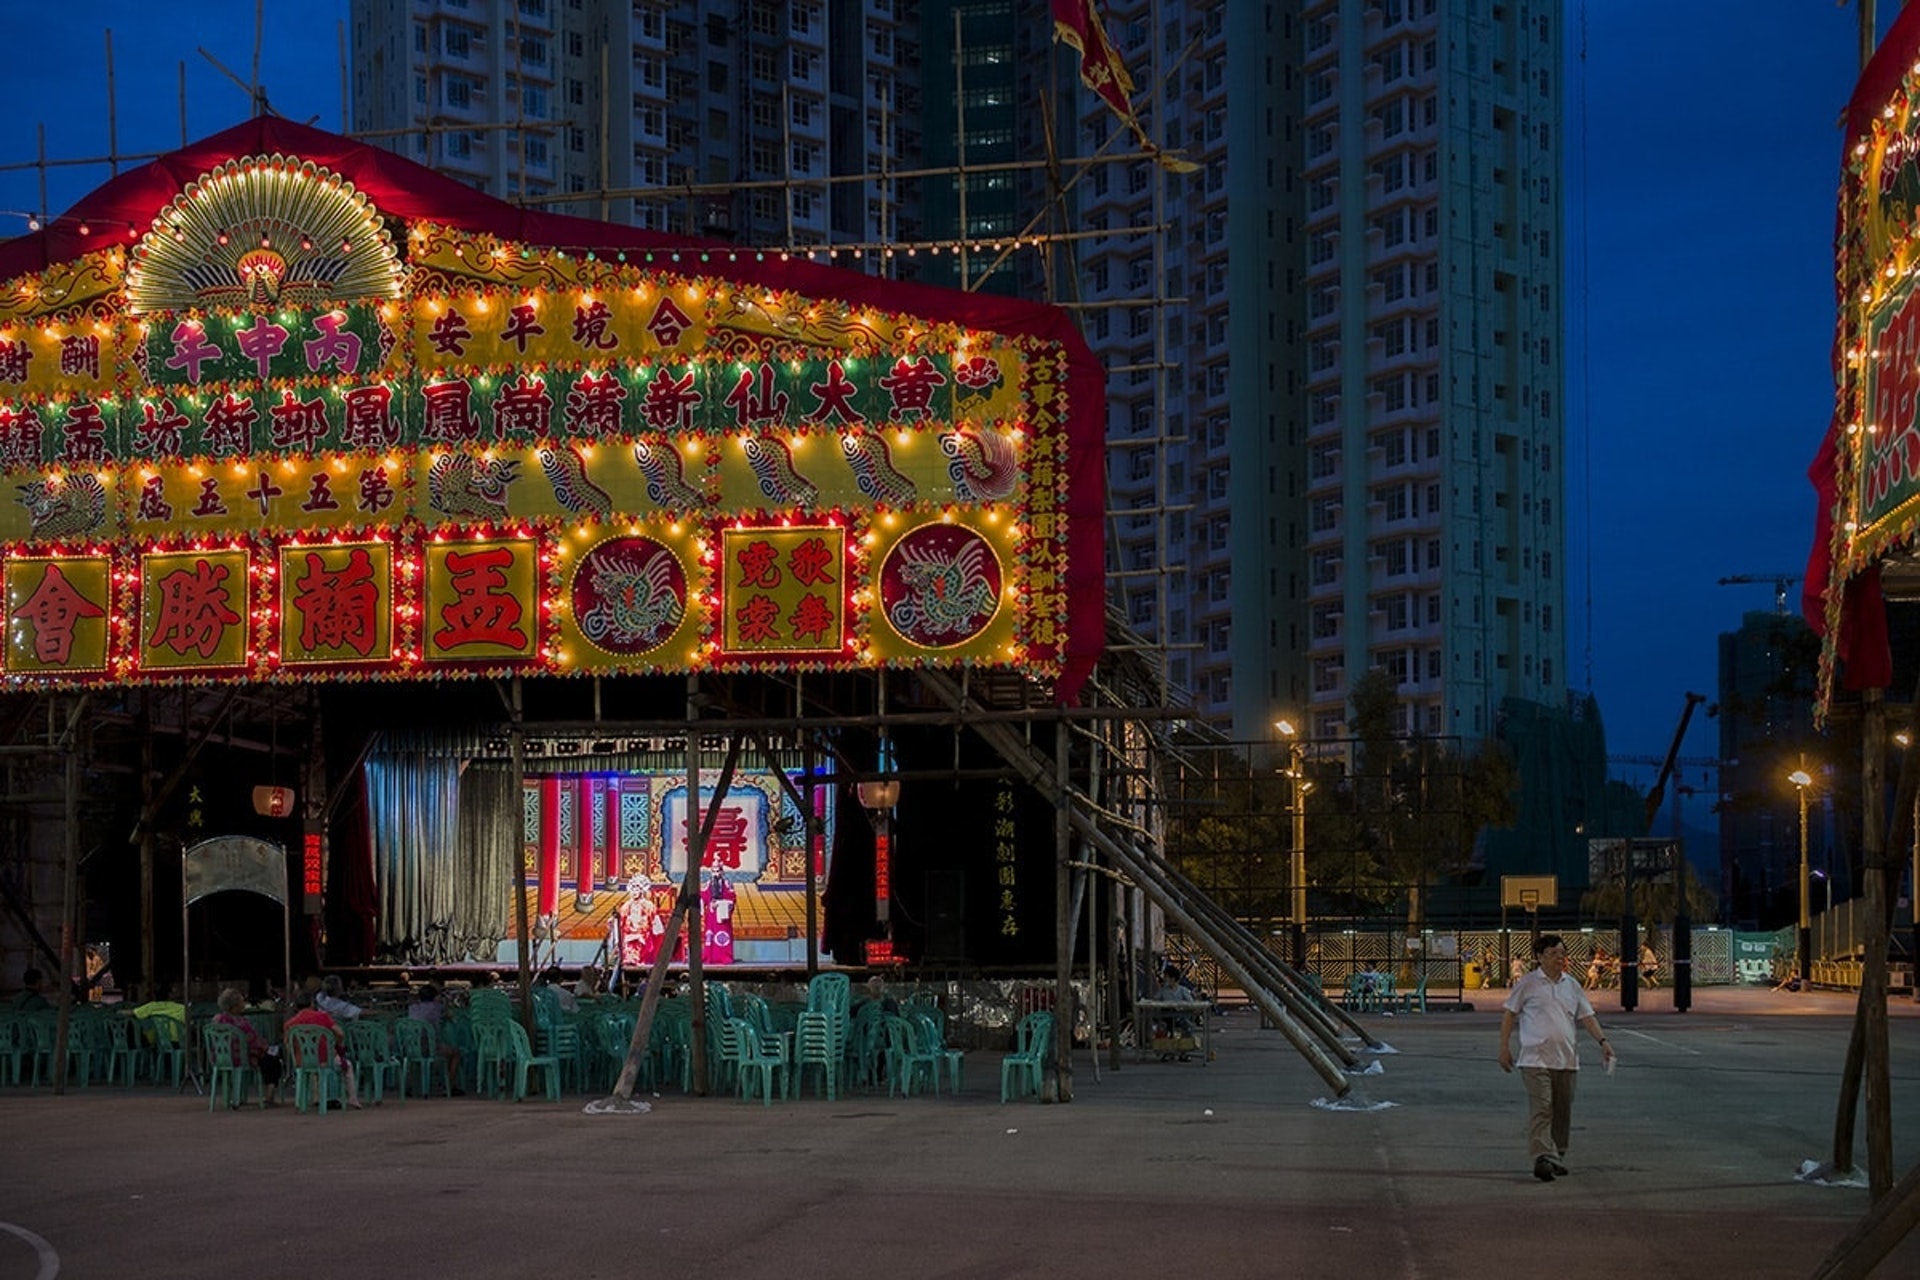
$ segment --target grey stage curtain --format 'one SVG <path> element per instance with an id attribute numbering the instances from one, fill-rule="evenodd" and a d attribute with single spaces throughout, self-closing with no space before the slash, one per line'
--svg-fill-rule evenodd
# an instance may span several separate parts
<path id="1" fill-rule="evenodd" d="M 464 953 L 479 959 L 494 960 L 501 941 L 512 933 L 512 905 L 523 855 L 526 806 L 523 793 L 511 769 L 475 765 L 468 767 L 461 778 L 459 812 L 461 858 L 459 863 L 453 941 Z"/>
<path id="2" fill-rule="evenodd" d="M 458 843 L 459 761 L 412 750 L 374 753 L 365 764 L 380 918 L 380 952 L 402 962 L 453 959 L 448 953 L 455 903 L 454 890 Z"/>
<path id="3" fill-rule="evenodd" d="M 399 963 L 439 963 L 495 959 L 501 941 L 509 935 L 513 892 L 522 848 L 524 802 L 510 770 L 466 763 L 452 756 L 411 746 L 396 750 L 383 748 L 370 756 L 366 766 L 381 927 L 378 942 L 383 957 Z"/>

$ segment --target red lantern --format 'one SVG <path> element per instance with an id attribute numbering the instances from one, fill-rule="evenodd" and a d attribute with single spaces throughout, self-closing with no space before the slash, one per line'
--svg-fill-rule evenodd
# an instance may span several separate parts
<path id="1" fill-rule="evenodd" d="M 252 791 L 253 806 L 257 814 L 271 818 L 284 818 L 292 813 L 296 795 L 292 788 L 279 786 L 256 786 Z"/>

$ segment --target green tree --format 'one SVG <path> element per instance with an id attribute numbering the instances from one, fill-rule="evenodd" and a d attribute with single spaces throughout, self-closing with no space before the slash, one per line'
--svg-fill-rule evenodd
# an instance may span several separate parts
<path id="1" fill-rule="evenodd" d="M 1677 917 L 1680 892 L 1673 875 L 1666 875 L 1657 880 L 1647 877 L 1636 877 L 1633 898 L 1636 918 L 1643 923 L 1671 925 Z M 1701 881 L 1691 865 L 1682 858 L 1679 875 L 1683 882 L 1689 917 L 1696 921 L 1717 919 L 1718 894 Z M 1622 915 L 1625 901 L 1624 883 L 1617 879 L 1590 889 L 1582 895 L 1581 907 L 1588 915 L 1604 919 Z"/>
<path id="2" fill-rule="evenodd" d="M 1372 669 L 1355 682 L 1351 696 L 1349 728 L 1355 740 L 1351 775 L 1329 777 L 1327 768 L 1314 769 L 1319 813 L 1309 804 L 1309 819 L 1326 844 L 1318 870 L 1356 899 L 1383 905 L 1399 890 L 1406 893 L 1408 933 L 1416 935 L 1424 923 L 1424 887 L 1458 875 L 1467 868 L 1482 828 L 1511 825 L 1518 817 L 1518 773 L 1503 746 L 1491 740 L 1466 753 L 1439 739 L 1400 733 L 1398 682 L 1383 669 Z"/>

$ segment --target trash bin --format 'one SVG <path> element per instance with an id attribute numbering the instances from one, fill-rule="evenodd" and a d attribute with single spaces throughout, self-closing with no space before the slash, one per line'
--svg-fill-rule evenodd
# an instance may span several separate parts
<path id="1" fill-rule="evenodd" d="M 1467 961 L 1463 967 L 1463 988 L 1467 990 L 1479 990 L 1485 986 L 1485 976 L 1481 964 L 1476 961 Z"/>

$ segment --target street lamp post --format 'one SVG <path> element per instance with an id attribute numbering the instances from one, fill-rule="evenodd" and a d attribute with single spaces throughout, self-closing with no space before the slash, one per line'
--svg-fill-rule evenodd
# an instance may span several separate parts
<path id="1" fill-rule="evenodd" d="M 1798 972 L 1803 988 L 1810 986 L 1811 958 L 1811 938 L 1809 904 L 1810 898 L 1810 876 L 1808 842 L 1808 789 L 1813 780 L 1805 769 L 1804 753 L 1800 761 L 1801 767 L 1790 774 L 1787 779 L 1797 788 L 1799 824 L 1799 881 Z"/>
<path id="2" fill-rule="evenodd" d="M 883 776 L 859 781 L 855 786 L 856 797 L 867 812 L 875 831 L 875 920 L 885 930 L 883 939 L 867 941 L 866 958 L 869 964 L 894 963 L 896 958 L 893 947 L 894 931 L 891 915 L 892 829 L 893 811 L 899 800 L 901 784 L 898 778 Z M 893 767 L 889 745 L 883 737 L 880 747 L 880 768 L 885 772 Z"/>
<path id="3" fill-rule="evenodd" d="M 1276 721 L 1275 727 L 1287 741 L 1288 765 L 1286 772 L 1290 782 L 1291 834 L 1290 886 L 1291 890 L 1291 961 L 1296 969 L 1304 971 L 1307 963 L 1306 944 L 1307 908 L 1305 796 L 1311 785 L 1304 778 L 1304 747 L 1293 724 L 1285 719 Z"/>

